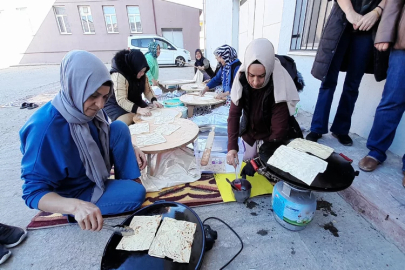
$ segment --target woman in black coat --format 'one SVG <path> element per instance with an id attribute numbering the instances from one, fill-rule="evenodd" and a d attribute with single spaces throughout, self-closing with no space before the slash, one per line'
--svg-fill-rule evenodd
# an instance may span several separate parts
<path id="1" fill-rule="evenodd" d="M 339 71 L 347 71 L 342 93 L 337 111 L 331 129 L 332 135 L 338 139 L 343 145 L 352 145 L 352 140 L 348 135 L 351 124 L 351 118 L 358 95 L 358 89 L 364 73 L 370 73 L 375 74 L 376 80 L 382 80 L 385 76 L 380 74 L 373 68 L 378 59 L 374 58 L 374 47 L 372 33 L 377 27 L 377 23 L 385 5 L 385 0 L 338 0 L 331 12 L 322 35 L 312 71 L 312 75 L 316 78 L 322 81 L 311 125 L 311 132 L 307 135 L 306 139 L 317 142 L 316 141 L 328 132 L 328 126 L 330 110 L 338 79 Z"/>

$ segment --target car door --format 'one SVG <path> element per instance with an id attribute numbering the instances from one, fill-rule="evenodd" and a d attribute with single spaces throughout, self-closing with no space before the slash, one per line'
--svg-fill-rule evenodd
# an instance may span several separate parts
<path id="1" fill-rule="evenodd" d="M 160 48 L 161 52 L 159 57 L 158 58 L 158 62 L 164 64 L 174 64 L 174 53 L 176 50 L 173 46 L 164 40 L 156 38 L 156 42 L 160 45 Z"/>

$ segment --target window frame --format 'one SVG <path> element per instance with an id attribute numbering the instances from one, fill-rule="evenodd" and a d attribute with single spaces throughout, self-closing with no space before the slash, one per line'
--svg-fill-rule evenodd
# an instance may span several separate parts
<path id="1" fill-rule="evenodd" d="M 81 24 L 82 26 L 83 34 L 87 35 L 96 34 L 94 23 L 94 22 L 91 11 L 91 7 L 87 5 L 78 5 L 79 16 L 80 18 Z M 82 18 L 84 16 L 86 17 L 86 21 L 89 32 L 87 32 L 85 31 L 84 22 Z M 88 16 L 91 16 L 92 21 L 93 25 L 94 32 L 91 32 L 91 29 L 89 21 Z M 85 15 L 81 13 L 83 7 L 89 8 L 88 9 L 89 13 Z"/>
<path id="2" fill-rule="evenodd" d="M 143 33 L 142 25 L 141 14 L 139 6 L 133 5 L 127 5 L 126 8 L 128 20 L 129 25 L 130 33 Z M 131 13 L 130 14 L 128 8 L 130 7 L 137 7 L 139 11 L 139 14 Z M 131 20 L 130 22 L 131 17 L 133 17 L 135 26 L 135 31 L 132 30 L 131 25 Z M 138 29 L 136 25 L 136 18 L 139 17 L 139 21 L 141 25 L 140 26 L 140 31 L 138 31 Z"/>
<path id="3" fill-rule="evenodd" d="M 103 5 L 102 8 L 103 13 L 106 27 L 106 30 L 108 34 L 115 34 L 119 33 L 118 23 L 118 19 L 116 14 L 116 10 L 114 5 Z M 106 14 L 104 10 L 105 7 L 113 7 L 114 9 L 114 14 Z M 113 21 L 112 17 L 115 16 L 115 18 L 117 26 L 117 31 L 114 31 Z M 108 30 L 108 26 L 107 17 L 109 17 L 111 23 L 111 27 L 112 31 L 110 31 Z"/>
<path id="4" fill-rule="evenodd" d="M 56 8 L 64 8 L 66 12 L 66 8 L 65 6 L 57 5 L 55 6 L 54 4 L 53 9 L 54 13 L 58 29 L 59 29 L 59 33 L 62 35 L 71 35 L 72 33 L 70 26 L 70 25 L 67 18 L 68 16 L 67 14 L 61 15 L 56 13 Z M 63 24 L 65 31 L 66 32 L 62 32 L 59 24 L 58 17 L 60 17 L 63 23 Z M 70 32 L 67 31 L 66 24 L 67 21 L 68 26 L 69 25 Z M 65 16 L 66 18 L 66 23 L 64 18 Z"/>

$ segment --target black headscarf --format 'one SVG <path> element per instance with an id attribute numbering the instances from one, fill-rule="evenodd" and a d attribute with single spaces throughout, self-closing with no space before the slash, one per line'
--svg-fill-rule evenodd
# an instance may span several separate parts
<path id="1" fill-rule="evenodd" d="M 112 60 L 110 74 L 117 72 L 121 74 L 125 77 L 129 84 L 128 93 L 128 99 L 133 102 L 135 102 L 140 99 L 142 99 L 142 94 L 145 90 L 145 85 L 146 75 L 142 76 L 139 80 L 136 75 L 144 68 L 146 68 L 145 73 L 149 70 L 149 65 L 148 67 L 147 61 L 143 53 L 139 50 L 135 49 L 129 50 L 122 50 L 116 53 L 116 54 Z"/>

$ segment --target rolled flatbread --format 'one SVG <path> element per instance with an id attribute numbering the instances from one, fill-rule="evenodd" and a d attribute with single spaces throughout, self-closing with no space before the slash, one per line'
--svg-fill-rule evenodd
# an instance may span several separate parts
<path id="1" fill-rule="evenodd" d="M 330 157 L 330 156 L 334 151 L 334 149 L 330 147 L 314 142 L 306 140 L 299 138 L 297 138 L 289 143 L 287 146 L 298 150 L 304 152 L 310 153 L 324 160 Z"/>
<path id="2" fill-rule="evenodd" d="M 134 251 L 141 251 L 149 249 L 154 238 L 158 227 L 161 221 L 162 217 L 161 215 L 157 215 L 153 216 L 134 216 L 129 226 L 135 231 L 134 235 L 128 236 L 124 236 L 119 243 L 116 248 L 117 250 Z"/>

